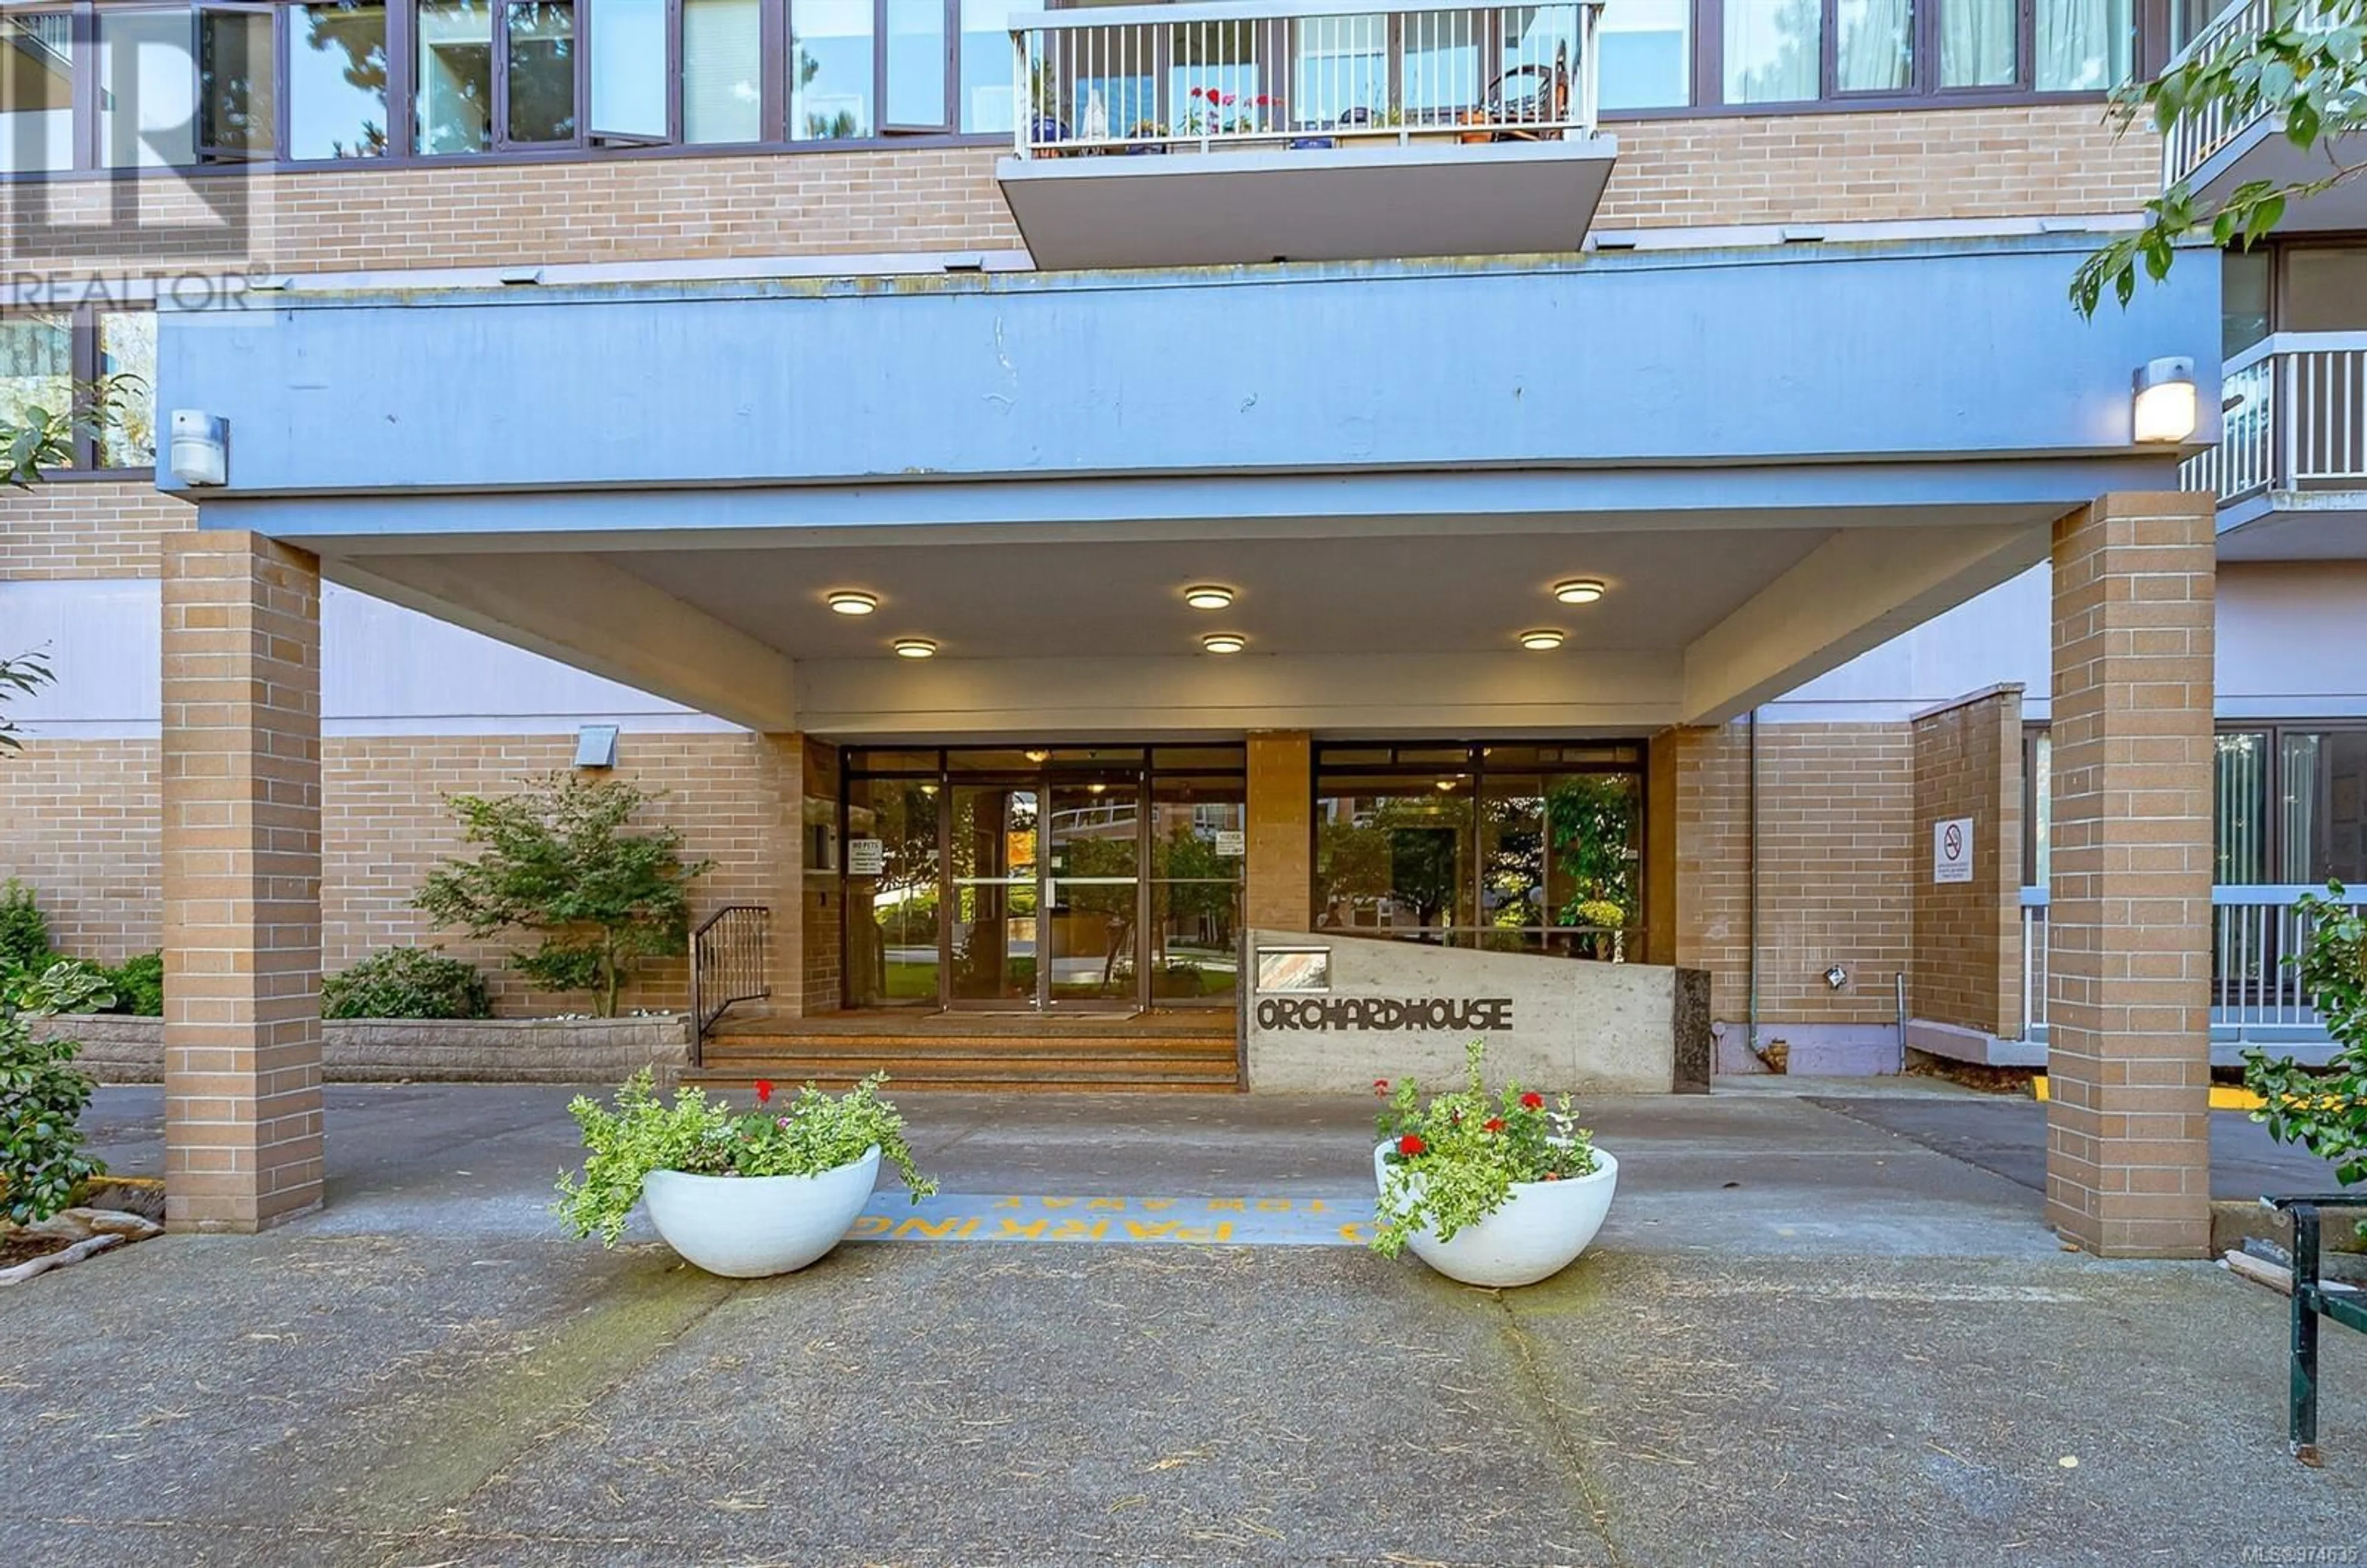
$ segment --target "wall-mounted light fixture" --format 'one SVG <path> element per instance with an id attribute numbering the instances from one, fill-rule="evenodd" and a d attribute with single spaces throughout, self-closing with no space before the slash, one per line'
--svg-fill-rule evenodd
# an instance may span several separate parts
<path id="1" fill-rule="evenodd" d="M 579 727 L 574 766 L 580 769 L 613 769 L 616 765 L 618 745 L 619 727 L 616 725 L 586 724 Z"/>
<path id="2" fill-rule="evenodd" d="M 1848 973 L 1843 966 L 1837 963 L 1829 966 L 1823 975 L 1823 979 L 1831 990 L 1838 991 L 1847 985 L 1849 977 Z"/>
<path id="3" fill-rule="evenodd" d="M 169 469 L 176 479 L 189 486 L 221 486 L 227 483 L 227 422 L 222 417 L 194 410 L 174 410 L 170 417 Z"/>
<path id="4" fill-rule="evenodd" d="M 2150 360 L 2134 375 L 2133 438 L 2139 444 L 2178 444 L 2191 438 L 2198 425 L 2197 397 L 2192 359 L 2174 356 Z"/>

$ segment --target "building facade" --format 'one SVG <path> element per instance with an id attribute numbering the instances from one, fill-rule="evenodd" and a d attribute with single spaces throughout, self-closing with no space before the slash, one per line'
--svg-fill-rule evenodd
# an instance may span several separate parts
<path id="1" fill-rule="evenodd" d="M 0 866 L 38 889 L 60 948 L 102 960 L 163 947 L 177 1220 L 253 1225 L 318 1201 L 318 976 L 385 946 L 432 941 L 486 960 L 504 1011 L 550 1006 L 408 904 L 425 870 L 460 846 L 446 800 L 571 764 L 590 725 L 703 858 L 699 912 L 762 909 L 764 996 L 725 1018 L 718 1071 L 889 1065 L 943 1081 L 1336 1088 L 1452 1052 L 1492 996 L 1517 994 L 1538 1070 L 1587 1088 L 1681 1087 L 1694 1010 L 1716 1071 L 1897 1071 L 1908 1050 L 2056 1068 L 2055 1219 L 2111 1252 L 2200 1246 L 2203 1082 L 2246 1039 L 2310 1044 L 2312 1021 L 2273 979 L 2295 884 L 2360 873 L 2357 457 L 2360 412 L 2339 213 L 2250 258 L 2193 254 L 2124 312 L 2073 316 L 2068 276 L 2192 152 L 2104 123 L 2103 92 L 2207 26 L 2190 7 L 2093 0 L 1870 7 L 1689 0 L 1409 10 L 1299 0 L 1066 10 L 771 0 L 489 7 L 456 0 L 180 10 L 89 3 L 11 9 L 0 209 L 12 255 L 5 391 L 19 410 L 99 372 L 133 372 L 152 391 L 80 445 L 75 471 L 0 503 L 0 644 L 47 647 L 62 679 L 19 710 L 35 737 L 0 769 Z M 2189 358 L 2196 415 L 2172 440 L 2137 439 L 2131 375 Z M 176 410 L 226 432 L 219 477 L 157 452 Z M 693 976 L 661 966 L 630 1001 L 685 1005 Z"/>

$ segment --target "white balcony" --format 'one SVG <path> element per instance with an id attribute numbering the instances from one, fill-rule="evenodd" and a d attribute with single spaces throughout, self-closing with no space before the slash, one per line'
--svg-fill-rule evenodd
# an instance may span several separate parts
<path id="1" fill-rule="evenodd" d="M 2323 178 L 2330 170 L 2326 147 L 2305 152 L 2284 137 L 2282 118 L 2260 108 L 2241 115 L 2223 104 L 2212 104 L 2202 113 L 2179 122 L 2164 140 L 2162 181 L 2165 188 L 2184 180 L 2207 209 L 2217 207 L 2243 185 L 2263 180 L 2281 185 Z M 2235 0 L 2174 57 L 2172 65 L 2215 52 L 2233 37 L 2259 33 L 2277 22 L 2306 28 L 2332 28 L 2338 22 L 2312 0 Z M 2283 232 L 2367 230 L 2367 182 L 2350 181 L 2293 202 L 2279 225 Z"/>
<path id="2" fill-rule="evenodd" d="M 1580 247 L 1611 173 L 1616 142 L 1596 133 L 1594 37 L 1602 0 L 1518 6 L 1376 5 L 1373 0 L 1224 0 L 1212 4 L 1097 6 L 1014 17 L 1015 130 L 1013 153 L 998 166 L 1003 191 L 1038 265 L 1064 269 L 1574 252 Z"/>
<path id="3" fill-rule="evenodd" d="M 2360 558 L 2367 556 L 2367 333 L 2274 333 L 2225 363 L 2222 378 L 2223 434 L 2220 444 L 2187 460 L 2181 469 L 2182 488 L 2214 492 L 2219 499 L 2220 556 L 2231 559 Z"/>

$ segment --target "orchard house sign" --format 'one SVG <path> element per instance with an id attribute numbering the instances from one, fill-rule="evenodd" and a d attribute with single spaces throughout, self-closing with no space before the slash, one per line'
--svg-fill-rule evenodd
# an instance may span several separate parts
<path id="1" fill-rule="evenodd" d="M 1255 1022 L 1259 1029 L 1325 1032 L 1365 1031 L 1438 1031 L 1501 1032 L 1512 1027 L 1512 999 L 1509 998 L 1264 998 L 1255 1003 Z"/>

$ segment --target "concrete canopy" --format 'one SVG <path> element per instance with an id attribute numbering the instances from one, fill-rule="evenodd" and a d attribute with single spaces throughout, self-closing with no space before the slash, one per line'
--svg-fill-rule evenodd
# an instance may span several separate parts
<path id="1" fill-rule="evenodd" d="M 1269 727 L 1334 732 L 1622 732 L 1727 719 L 2044 559 L 2051 522 L 2107 491 L 2168 488 L 2179 450 L 2130 445 L 2128 368 L 2164 353 L 2210 360 L 2216 281 L 2188 268 L 2126 313 L 2078 325 L 2062 293 L 2085 242 L 2053 238 L 1764 253 L 891 280 L 303 296 L 268 311 L 165 315 L 159 372 L 171 404 L 224 414 L 234 432 L 231 487 L 197 495 L 209 525 L 250 528 L 318 552 L 327 577 L 754 728 L 858 736 L 1195 732 Z M 1240 593 L 1221 615 L 1185 609 L 1179 590 L 1208 580 Z M 840 586 L 879 595 L 877 615 L 833 616 L 821 598 Z M 1606 581 L 1601 604 L 1561 606 L 1548 589 L 1569 576 Z M 898 660 L 886 645 L 906 634 L 937 640 L 940 658 Z M 1566 634 L 1553 653 L 1522 651 L 1516 634 L 1541 626 Z M 1196 637 L 1241 631 L 1249 652 L 1211 658 Z"/>

